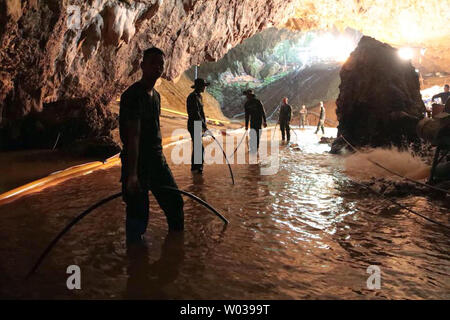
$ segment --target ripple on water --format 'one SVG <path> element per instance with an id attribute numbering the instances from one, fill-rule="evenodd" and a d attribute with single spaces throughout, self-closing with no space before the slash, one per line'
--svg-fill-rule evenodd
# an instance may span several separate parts
<path id="1" fill-rule="evenodd" d="M 124 204 L 118 199 L 104 206 L 86 218 L 64 237 L 28 284 L 19 281 L 54 235 L 78 213 L 100 199 L 120 190 L 119 168 L 95 172 L 63 183 L 0 208 L 0 251 L 3 257 L 0 272 L 5 276 L 0 291 L 1 297 L 52 298 L 102 298 L 213 299 L 392 298 L 449 298 L 450 284 L 449 239 L 445 231 L 405 212 L 351 185 L 343 158 L 328 154 L 329 146 L 318 144 L 318 138 L 309 131 L 297 131 L 299 151 L 284 146 L 279 153 L 280 169 L 276 175 L 260 175 L 260 165 L 232 165 L 237 184 L 233 187 L 224 165 L 206 165 L 203 177 L 192 177 L 188 165 L 171 166 L 178 185 L 211 203 L 231 221 L 224 232 L 221 221 L 191 200 L 185 199 L 186 231 L 182 237 L 167 236 L 165 217 L 152 197 L 150 206 L 151 216 L 147 236 L 148 250 L 128 255 L 124 243 Z M 415 196 L 401 199 L 401 203 L 442 221 L 449 214 L 446 205 Z M 83 290 L 75 295 L 65 289 L 65 267 L 75 263 L 81 266 L 83 274 Z M 368 265 L 379 265 L 382 271 L 382 289 L 374 292 L 366 288 Z M 170 149 L 165 152 L 169 159 Z"/>

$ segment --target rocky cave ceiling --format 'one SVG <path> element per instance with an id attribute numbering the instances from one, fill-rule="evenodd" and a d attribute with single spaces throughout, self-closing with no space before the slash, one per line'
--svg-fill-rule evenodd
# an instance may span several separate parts
<path id="1" fill-rule="evenodd" d="M 41 110 L 44 103 L 86 97 L 105 105 L 138 77 L 140 53 L 142 49 L 152 45 L 160 46 L 167 54 L 166 78 L 173 80 L 192 65 L 220 59 L 228 50 L 259 31 L 272 26 L 307 30 L 350 27 L 390 44 L 426 47 L 430 71 L 450 71 L 450 60 L 448 52 L 450 0 L 403 0 L 399 1 L 381 0 L 218 0 L 88 0 L 1 0 L 0 6 L 0 113 L 7 117 L 19 117 L 33 110 Z"/>
<path id="2" fill-rule="evenodd" d="M 449 41 L 450 33 L 449 25 L 450 21 L 450 0 L 444 0 L 338 0 L 298 0 L 296 4 L 294 16 L 290 18 L 287 24 L 290 28 L 303 29 L 326 29 L 335 26 L 341 29 L 348 27 L 358 30 L 364 34 L 375 38 L 380 41 L 387 42 L 393 44 L 427 46 L 433 43 L 437 45 Z"/>
<path id="3" fill-rule="evenodd" d="M 380 41 L 388 43 L 396 47 L 407 46 L 427 49 L 421 65 L 429 72 L 450 71 L 450 0 L 327 0 L 300 0 L 295 3 L 296 8 L 294 14 L 285 25 L 289 28 L 302 30 L 313 29 L 330 29 L 335 27 L 341 30 L 349 27 L 359 31 L 364 34 L 375 38 Z"/>

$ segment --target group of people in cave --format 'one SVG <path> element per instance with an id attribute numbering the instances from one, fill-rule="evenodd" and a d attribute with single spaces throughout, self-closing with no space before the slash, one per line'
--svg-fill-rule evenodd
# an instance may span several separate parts
<path id="1" fill-rule="evenodd" d="M 147 228 L 149 216 L 149 202 L 148 191 L 152 192 L 161 208 L 165 213 L 170 233 L 182 232 L 184 228 L 184 203 L 180 194 L 169 191 L 166 187 L 178 189 L 177 185 L 163 153 L 160 125 L 161 97 L 154 87 L 164 71 L 165 55 L 159 48 L 153 47 L 144 51 L 142 60 L 140 64 L 142 71 L 142 78 L 125 90 L 120 99 L 119 130 L 123 146 L 121 153 L 122 170 L 121 168 L 122 196 L 126 206 L 126 241 L 128 246 L 145 245 L 143 235 Z M 187 98 L 186 102 L 188 115 L 187 128 L 191 136 L 193 146 L 191 161 L 191 171 L 202 174 L 203 169 L 203 158 L 204 148 L 202 142 L 203 135 L 208 130 L 203 106 L 202 95 L 209 83 L 202 79 L 197 78 L 192 87 L 193 91 Z M 244 106 L 245 112 L 245 130 L 250 129 L 250 153 L 258 150 L 262 127 L 267 128 L 267 121 L 264 107 L 261 101 L 257 99 L 253 90 L 246 90 L 242 93 L 247 98 Z M 278 123 L 282 134 L 282 141 L 290 142 L 290 124 L 292 113 L 292 108 L 288 103 L 288 98 L 284 98 L 280 107 Z M 324 104 L 320 101 L 320 114 L 316 134 L 320 128 L 324 134 L 325 111 Z M 304 104 L 300 111 L 300 126 L 304 128 L 306 122 L 307 110 Z M 199 156 L 195 158 L 195 150 L 199 150 Z"/>

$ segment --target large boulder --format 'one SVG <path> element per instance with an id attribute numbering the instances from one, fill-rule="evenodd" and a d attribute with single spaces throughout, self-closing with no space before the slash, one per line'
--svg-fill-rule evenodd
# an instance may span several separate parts
<path id="1" fill-rule="evenodd" d="M 401 147 L 418 140 L 416 132 L 416 124 L 424 117 L 425 107 L 421 97 L 419 79 L 418 75 L 411 63 L 400 58 L 396 49 L 369 37 L 363 37 L 360 41 L 358 46 L 344 65 L 340 72 L 341 81 L 336 113 L 339 121 L 338 132 L 338 137 L 342 135 L 351 143 L 356 146 L 368 146 L 375 147 L 395 145 Z M 346 144 L 342 139 L 338 139 L 333 143 L 332 152 L 338 152 Z"/>

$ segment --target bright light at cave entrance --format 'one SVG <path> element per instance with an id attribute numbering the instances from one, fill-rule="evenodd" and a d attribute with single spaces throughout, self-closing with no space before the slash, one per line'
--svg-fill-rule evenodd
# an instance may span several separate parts
<path id="1" fill-rule="evenodd" d="M 312 41 L 309 54 L 313 58 L 318 59 L 323 61 L 324 60 L 340 62 L 345 62 L 356 47 L 356 43 L 346 37 L 342 36 L 336 37 L 331 34 L 325 34 L 319 36 Z M 302 54 L 304 57 L 304 52 Z"/>
<path id="2" fill-rule="evenodd" d="M 349 58 L 350 54 L 354 51 L 355 47 L 355 45 L 353 42 L 346 38 L 338 38 L 336 44 L 336 50 L 335 55 L 336 61 L 340 62 L 344 62 Z"/>
<path id="3" fill-rule="evenodd" d="M 400 48 L 398 51 L 398 55 L 399 55 L 401 59 L 406 60 L 411 60 L 413 58 L 414 54 L 413 49 L 405 47 L 406 48 Z"/>

